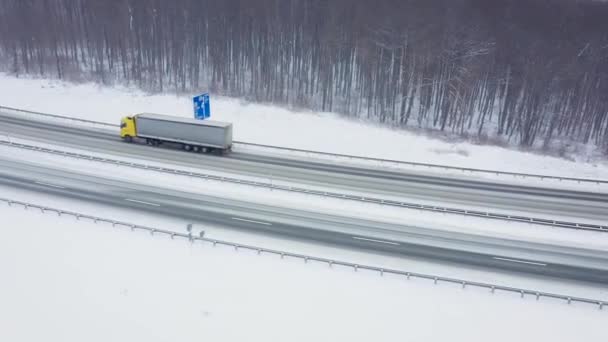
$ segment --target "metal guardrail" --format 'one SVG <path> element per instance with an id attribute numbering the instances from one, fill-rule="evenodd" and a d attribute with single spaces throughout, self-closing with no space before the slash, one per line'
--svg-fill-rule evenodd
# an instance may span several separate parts
<path id="1" fill-rule="evenodd" d="M 522 222 L 554 227 L 601 232 L 608 232 L 608 226 L 593 224 L 572 222 L 505 214 L 428 205 L 391 200 L 379 198 L 316 190 L 247 180 L 230 177 L 219 176 L 150 165 L 106 158 L 30 145 L 4 140 L 0 140 L 0 145 L 40 152 L 78 159 L 100 162 L 175 175 L 185 176 L 202 179 L 257 187 L 296 193 L 362 202 L 388 206 L 442 213 L 454 214 L 507 221 Z"/>
<path id="2" fill-rule="evenodd" d="M 6 202 L 8 206 L 19 205 L 27 209 L 31 208 L 38 209 L 43 213 L 54 212 L 59 216 L 66 215 L 74 217 L 78 220 L 87 219 L 96 223 L 101 222 L 110 224 L 114 227 L 126 227 L 132 231 L 139 230 L 148 231 L 151 235 L 162 234 L 174 238 L 176 237 L 186 239 L 191 242 L 209 243 L 214 246 L 221 245 L 232 247 L 237 251 L 241 249 L 255 251 L 258 255 L 265 254 L 277 255 L 283 258 L 291 258 L 302 259 L 306 264 L 310 261 L 324 263 L 330 267 L 339 266 L 351 268 L 355 271 L 364 270 L 376 272 L 381 276 L 388 274 L 402 276 L 408 280 L 415 278 L 433 281 L 434 284 L 445 283 L 458 284 L 464 289 L 468 287 L 484 288 L 490 290 L 492 294 L 498 291 L 518 294 L 522 299 L 527 295 L 537 299 L 544 298 L 560 299 L 568 304 L 577 303 L 592 304 L 602 311 L 608 301 L 546 292 L 520 288 L 466 280 L 455 278 L 432 275 L 367 265 L 343 261 L 303 254 L 265 248 L 223 240 L 212 239 L 174 231 L 141 225 L 70 211 L 19 201 L 4 198 L 0 198 L 0 202 Z"/>
<path id="3" fill-rule="evenodd" d="M 91 124 L 110 127 L 119 127 L 119 125 L 90 120 L 83 119 L 66 116 L 57 115 L 45 113 L 26 110 L 10 107 L 0 106 L 0 110 L 3 111 L 15 112 L 19 113 L 39 116 L 56 119 L 67 120 L 71 121 L 76 122 Z"/>
<path id="4" fill-rule="evenodd" d="M 481 169 L 460 167 L 435 164 L 403 161 L 350 155 L 301 149 L 245 142 L 241 141 L 233 141 L 234 144 L 248 146 L 260 147 L 270 149 L 304 153 L 343 158 L 378 162 L 399 165 L 404 165 L 445 170 L 452 170 L 465 172 L 509 176 L 527 178 L 533 178 L 541 180 L 550 180 L 567 181 L 579 183 L 583 183 L 608 184 L 608 180 L 582 178 L 554 176 L 535 174 Z M 58 115 L 25 110 L 11 107 L 0 106 L 0 110 L 17 112 L 18 113 L 29 114 L 57 119 L 67 120 L 71 121 L 98 125 L 117 128 L 120 125 Z"/>

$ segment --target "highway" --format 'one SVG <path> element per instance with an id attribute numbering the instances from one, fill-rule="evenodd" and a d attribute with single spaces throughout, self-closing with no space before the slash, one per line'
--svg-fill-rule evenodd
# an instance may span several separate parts
<path id="1" fill-rule="evenodd" d="M 328 162 L 312 162 L 304 159 L 286 158 L 235 152 L 228 157 L 194 154 L 167 148 L 154 148 L 144 145 L 123 143 L 114 132 L 37 121 L 0 113 L 0 134 L 91 151 L 127 157 L 136 156 L 140 159 L 177 165 L 292 182 L 353 192 L 358 192 L 433 202 L 439 204 L 455 206 L 467 209 L 476 208 L 497 209 L 507 213 L 540 213 L 546 216 L 568 216 L 574 219 L 608 221 L 608 194 L 525 186 L 455 177 L 439 177 L 435 175 L 405 171 L 398 172 L 384 169 L 358 167 Z"/>
<path id="2" fill-rule="evenodd" d="M 161 188 L 97 176 L 85 175 L 33 163 L 25 163 L 7 159 L 0 159 L 0 185 L 29 190 L 124 208 L 130 208 L 184 218 L 203 224 L 212 224 L 253 231 L 258 231 L 303 239 L 388 253 L 470 265 L 492 269 L 518 272 L 604 284 L 608 284 L 608 251 L 602 251 L 480 236 L 429 228 L 370 221 L 294 209 L 277 207 Z"/>

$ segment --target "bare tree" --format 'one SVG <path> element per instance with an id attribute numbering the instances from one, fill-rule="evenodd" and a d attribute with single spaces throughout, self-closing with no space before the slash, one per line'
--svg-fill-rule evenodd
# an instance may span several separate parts
<path id="1" fill-rule="evenodd" d="M 103 82 L 131 82 L 150 91 L 190 92 L 202 88 L 221 94 L 262 101 L 340 112 L 353 117 L 363 117 L 394 126 L 416 126 L 467 135 L 491 136 L 529 146 L 541 145 L 548 148 L 556 138 L 608 146 L 608 20 L 608 4 L 589 0 L 376 0 L 172 0 L 2 0 L 0 6 L 0 67 L 13 74 L 32 73 L 63 78 L 90 78 Z"/>

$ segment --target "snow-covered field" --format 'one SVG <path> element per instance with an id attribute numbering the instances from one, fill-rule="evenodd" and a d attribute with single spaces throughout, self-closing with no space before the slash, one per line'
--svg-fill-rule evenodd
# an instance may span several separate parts
<path id="1" fill-rule="evenodd" d="M 550 300 L 520 299 L 518 295 L 496 293 L 447 285 L 437 285 L 421 280 L 407 281 L 400 278 L 350 270 L 262 255 L 220 247 L 203 246 L 156 235 L 128 231 L 14 207 L 0 206 L 0 214 L 4 221 L 0 243 L 0 323 L 0 341 L 202 341 L 430 341 L 542 341 L 601 341 L 605 333 L 606 311 L 584 305 L 572 305 Z"/>
<path id="2" fill-rule="evenodd" d="M 16 207 L 0 206 L 0 341 L 131 341 L 135 340 L 158 341 L 371 341 L 430 341 L 602 340 L 607 309 L 601 311 L 591 306 L 536 299 L 446 285 L 437 285 L 420 280 L 413 281 L 292 260 L 286 260 L 228 248 L 205 246 L 111 227 Z M 213 119 L 235 122 L 235 139 L 257 143 L 392 159 L 519 172 L 608 179 L 608 164 L 576 162 L 488 146 L 449 142 L 347 120 L 330 113 L 296 112 L 270 106 L 244 103 L 235 99 L 212 97 Z M 429 213 L 333 199 L 311 200 L 310 196 L 226 184 L 54 156 L 0 146 L 0 156 L 23 161 L 34 160 L 38 163 L 94 175 L 110 176 L 115 179 L 139 179 L 142 184 L 155 185 L 161 177 L 165 188 L 195 192 L 288 207 L 299 207 L 306 201 L 312 209 L 390 222 L 407 221 L 411 224 L 440 226 L 445 229 L 606 250 L 608 236 L 545 227 Z M 134 89 L 101 87 L 91 84 L 75 85 L 56 81 L 14 78 L 0 73 L 0 105 L 115 123 L 124 115 L 146 111 L 191 116 L 190 98 L 167 95 L 148 95 Z M 605 300 L 608 296 L 604 288 L 438 263 L 387 256 L 231 230 L 224 227 L 196 226 L 216 238 L 371 265 Z M 179 231 L 188 223 L 179 219 L 62 198 L 0 186 L 0 196 L 23 201 Z"/>
<path id="3" fill-rule="evenodd" d="M 212 119 L 235 123 L 234 138 L 241 141 L 371 157 L 486 169 L 574 177 L 608 179 L 608 164 L 604 161 L 589 160 L 586 156 L 579 156 L 577 162 L 499 147 L 478 145 L 464 142 L 450 142 L 404 131 L 385 128 L 365 122 L 346 120 L 335 114 L 303 111 L 291 111 L 273 106 L 247 103 L 236 99 L 212 96 Z M 152 112 L 192 117 L 192 105 L 190 97 L 170 95 L 150 95 L 135 89 L 120 87 L 103 87 L 93 84 L 76 85 L 59 81 L 39 79 L 16 78 L 0 73 L 0 105 L 82 118 L 117 124 L 122 116 L 142 112 Z"/>

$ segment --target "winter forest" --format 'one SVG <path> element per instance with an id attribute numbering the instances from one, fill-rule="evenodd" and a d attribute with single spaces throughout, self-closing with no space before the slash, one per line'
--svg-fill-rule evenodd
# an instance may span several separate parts
<path id="1" fill-rule="evenodd" d="M 509 142 L 520 146 L 550 149 L 558 143 L 594 143 L 608 153 L 608 2 L 588 0 L 163 0 L 1 0 L 0 5 L 0 67 L 8 73 L 40 75 L 76 81 L 92 80 L 106 84 L 118 83 L 134 85 L 153 92 L 194 93 L 200 91 L 314 110 L 331 111 L 396 127 L 408 127 L 441 131 L 485 141 Z"/>

